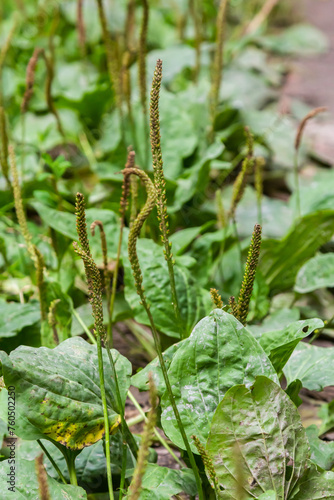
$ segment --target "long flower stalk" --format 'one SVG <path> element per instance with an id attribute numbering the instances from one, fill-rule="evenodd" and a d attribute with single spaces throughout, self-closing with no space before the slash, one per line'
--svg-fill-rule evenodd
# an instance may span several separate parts
<path id="1" fill-rule="evenodd" d="M 82 252 L 76 245 L 76 250 L 82 258 L 84 265 L 88 284 L 95 323 L 95 331 L 100 332 L 100 336 L 104 342 L 110 364 L 115 382 L 116 393 L 117 409 L 121 418 L 121 425 L 123 437 L 123 442 L 127 441 L 135 458 L 137 451 L 137 446 L 133 437 L 127 426 L 124 416 L 124 409 L 121 397 L 116 369 L 114 361 L 105 331 L 103 319 L 102 290 L 102 285 L 99 271 L 91 255 L 88 236 L 85 213 L 85 202 L 82 194 L 78 192 L 76 201 L 77 230 Z M 96 335 L 98 353 L 101 347 L 101 338 Z M 110 457 L 110 448 L 108 452 Z M 107 447 L 107 439 L 106 441 L 106 449 Z"/>
<path id="2" fill-rule="evenodd" d="M 128 243 L 128 250 L 129 258 L 135 282 L 136 289 L 142 304 L 148 316 L 159 360 L 169 397 L 178 426 L 194 473 L 198 490 L 199 499 L 203 500 L 203 495 L 200 477 L 193 453 L 190 447 L 175 400 L 162 353 L 161 342 L 150 310 L 150 306 L 147 301 L 144 291 L 143 284 L 143 279 L 137 252 L 137 242 L 142 226 L 156 204 L 156 196 L 155 187 L 146 173 L 138 168 L 131 168 L 123 170 L 125 176 L 136 175 L 141 179 L 145 186 L 147 194 L 147 200 L 130 229 Z"/>
<path id="3" fill-rule="evenodd" d="M 105 432 L 105 448 L 107 467 L 107 476 L 109 495 L 110 500 L 114 499 L 111 469 L 110 442 L 110 433 L 104 376 L 102 348 L 102 339 L 105 339 L 105 332 L 103 319 L 102 288 L 100 273 L 91 255 L 89 246 L 85 214 L 85 206 L 83 194 L 78 193 L 76 201 L 77 230 L 81 247 L 75 242 L 73 244 L 75 252 L 82 258 L 84 265 L 89 291 L 90 299 L 94 320 L 94 331 L 97 342 L 97 350 L 99 370 L 101 396 L 103 408 Z"/>
<path id="4" fill-rule="evenodd" d="M 150 105 L 150 130 L 151 146 L 154 176 L 154 183 L 156 194 L 156 202 L 161 238 L 164 248 L 164 254 L 167 262 L 169 275 L 172 299 L 172 303 L 177 324 L 180 330 L 181 338 L 184 338 L 185 333 L 179 308 L 175 282 L 174 269 L 174 264 L 173 255 L 171 251 L 171 244 L 169 241 L 169 229 L 167 209 L 166 186 L 163 169 L 163 164 L 161 146 L 160 121 L 159 112 L 159 100 L 162 78 L 162 61 L 158 59 L 156 66 L 152 83 Z"/>
<path id="5" fill-rule="evenodd" d="M 95 228 L 98 227 L 100 232 L 101 246 L 103 258 L 103 270 L 104 284 L 107 300 L 108 322 L 108 332 L 111 328 L 112 320 L 110 308 L 111 292 L 111 288 L 110 284 L 111 280 L 111 274 L 109 270 L 108 260 L 107 245 L 106 237 L 103 224 L 101 221 L 97 220 L 92 223 L 90 228 L 91 230 L 92 236 L 95 236 Z"/>
<path id="6" fill-rule="evenodd" d="M 121 253 L 125 220 L 125 215 L 130 186 L 128 177 L 124 176 L 123 180 L 121 201 L 120 202 L 120 231 L 118 243 L 117 253 L 113 275 L 111 295 L 109 308 L 110 312 L 111 320 L 112 321 L 115 299 L 116 295 L 117 283 L 119 268 Z M 133 168 L 135 163 L 135 152 L 130 149 L 128 153 L 127 161 L 124 169 Z M 108 331 L 108 344 L 111 348 L 113 344 L 112 331 L 112 324 Z"/>
<path id="7" fill-rule="evenodd" d="M 262 208 L 263 186 L 263 170 L 265 163 L 265 161 L 263 157 L 257 157 L 255 160 L 254 170 L 255 178 L 255 188 L 257 200 L 258 217 L 258 221 L 261 226 L 262 226 Z"/>

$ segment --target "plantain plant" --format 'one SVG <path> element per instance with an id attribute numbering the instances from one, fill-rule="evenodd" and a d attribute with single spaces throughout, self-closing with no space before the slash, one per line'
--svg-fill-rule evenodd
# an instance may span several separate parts
<path id="1" fill-rule="evenodd" d="M 333 401 L 321 404 L 321 426 L 304 427 L 299 407 L 305 395 L 334 384 L 332 348 L 312 344 L 324 334 L 329 341 L 333 324 L 331 306 L 334 270 L 331 241 L 334 231 L 331 170 L 313 164 L 317 174 L 308 186 L 306 176 L 299 183 L 299 166 L 305 158 L 300 142 L 307 121 L 324 109 L 311 110 L 298 127 L 294 151 L 291 142 L 294 130 L 289 118 L 275 115 L 271 82 L 279 83 L 283 73 L 267 54 L 282 52 L 289 43 L 299 46 L 305 27 L 289 34 L 289 28 L 265 38 L 263 8 L 257 0 L 244 9 L 239 2 L 122 2 L 24 2 L 17 0 L 12 24 L 5 22 L 0 53 L 0 244 L 0 497 L 36 499 L 177 499 L 309 500 L 334 497 L 333 445 L 320 439 L 333 429 Z M 291 195 L 298 217 L 276 194 L 279 185 L 281 198 Z M 306 30 L 303 46 L 315 45 L 316 34 Z M 14 9 L 7 0 L 0 5 L 1 17 Z M 161 446 L 168 457 L 168 467 L 161 464 Z M 260 17 L 263 34 L 253 35 Z M 253 11 L 256 24 L 243 17 Z M 290 182 L 289 171 L 295 173 L 295 182 Z M 150 93 L 147 77 L 153 73 Z"/>

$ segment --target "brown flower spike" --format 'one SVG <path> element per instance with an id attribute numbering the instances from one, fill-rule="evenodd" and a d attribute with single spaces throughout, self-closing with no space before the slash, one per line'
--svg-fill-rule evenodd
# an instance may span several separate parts
<path id="1" fill-rule="evenodd" d="M 249 307 L 250 300 L 252 294 L 255 277 L 260 251 L 261 243 L 261 226 L 257 223 L 254 228 L 254 229 L 246 263 L 246 267 L 238 301 L 238 317 L 239 321 L 245 325 L 246 323 Z"/>

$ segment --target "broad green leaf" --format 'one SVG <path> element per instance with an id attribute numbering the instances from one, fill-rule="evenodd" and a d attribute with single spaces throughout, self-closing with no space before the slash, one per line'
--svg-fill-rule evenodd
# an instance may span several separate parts
<path id="1" fill-rule="evenodd" d="M 313 26 L 304 24 L 296 24 L 287 28 L 277 35 L 267 35 L 259 39 L 260 43 L 266 48 L 281 54 L 298 55 L 304 55 L 315 54 L 325 52 L 328 47 L 328 41 L 325 35 L 320 30 Z"/>
<path id="2" fill-rule="evenodd" d="M 57 128 L 57 123 L 54 115 L 51 113 L 40 115 L 42 114 L 37 115 L 28 111 L 25 115 L 24 132 L 22 128 L 22 121 L 18 120 L 13 130 L 13 136 L 15 140 L 20 141 L 20 137 L 24 134 L 25 140 L 29 143 L 43 150 L 46 150 L 62 143 L 63 142 L 63 138 Z M 73 110 L 66 108 L 61 108 L 59 111 L 59 116 L 63 127 L 66 134 L 69 139 L 77 140 L 77 137 L 82 130 L 82 126 L 79 120 L 77 113 Z"/>
<path id="3" fill-rule="evenodd" d="M 172 302 L 167 264 L 164 258 L 163 249 L 149 240 L 138 240 L 138 255 L 143 277 L 143 284 L 147 301 L 150 305 L 152 314 L 157 328 L 168 336 L 180 338 L 180 328 L 176 323 Z M 199 287 L 188 269 L 176 264 L 174 268 L 176 290 L 182 322 L 182 327 L 188 336 L 196 323 L 207 313 L 209 301 L 207 291 Z M 140 323 L 150 325 L 146 312 L 140 305 L 133 278 L 130 264 L 127 258 L 124 262 L 125 274 L 125 297 L 130 306 L 135 310 L 136 320 Z"/>
<path id="4" fill-rule="evenodd" d="M 185 469 L 177 470 L 153 464 L 150 464 L 146 467 L 142 482 L 142 488 L 140 496 L 140 500 L 170 500 L 175 495 L 184 491 L 190 495 L 195 496 L 197 492 L 195 479 L 191 469 Z M 128 475 L 134 472 L 130 471 L 126 474 Z"/>
<path id="5" fill-rule="evenodd" d="M 309 468 L 299 482 L 289 500 L 321 500 L 326 499 L 330 500 L 334 498 L 334 472 L 329 471 L 324 471 L 314 466 Z"/>
<path id="6" fill-rule="evenodd" d="M 321 288 L 334 287 L 334 253 L 328 253 L 326 254 L 320 254 L 306 262 L 298 272 L 294 288 L 297 293 L 307 293 Z"/>
<path id="7" fill-rule="evenodd" d="M 311 455 L 310 458 L 315 464 L 325 470 L 331 470 L 334 464 L 334 442 L 326 442 L 319 438 L 319 428 L 314 424 L 306 428 L 306 433 L 310 446 Z"/>
<path id="8" fill-rule="evenodd" d="M 58 66 L 53 85 L 53 94 L 58 97 L 62 97 L 69 101 L 81 103 L 79 102 L 84 99 L 85 95 L 96 91 L 98 78 L 99 76 L 95 66 L 91 64 L 87 61 L 84 67 L 80 61 L 73 62 L 67 63 L 64 62 Z"/>
<path id="9" fill-rule="evenodd" d="M 261 337 L 258 340 L 279 375 L 281 374 L 282 370 L 299 342 L 305 337 L 311 334 L 316 328 L 320 328 L 324 326 L 323 321 L 315 318 L 316 319 L 297 321 L 280 330 L 263 333 Z"/>
<path id="10" fill-rule="evenodd" d="M 284 238 L 280 241 L 270 240 L 263 240 L 260 264 L 260 268 L 272 292 L 277 293 L 293 286 L 298 271 L 301 267 L 316 251 L 320 246 L 330 240 L 334 232 L 334 210 L 323 210 L 304 216 L 295 223 Z"/>
<path id="11" fill-rule="evenodd" d="M 8 489 L 13 486 L 8 482 L 10 470 L 10 466 L 7 460 L 0 462 L 0 486 L 2 498 L 21 500 L 35 500 L 40 498 L 39 484 L 34 461 L 29 461 L 17 458 L 15 465 L 15 487 L 13 491 Z M 60 483 L 47 475 L 47 483 L 51 500 L 82 500 L 87 499 L 87 495 L 84 489 L 80 487 L 72 485 Z"/>
<path id="12" fill-rule="evenodd" d="M 283 370 L 288 384 L 289 384 L 298 378 L 306 389 L 320 391 L 329 386 L 334 385 L 334 347 L 323 348 L 305 343 L 300 343 L 293 353 L 290 359 Z"/>
<path id="13" fill-rule="evenodd" d="M 255 72 L 237 68 L 230 68 L 225 71 L 224 80 L 220 88 L 220 98 L 223 100 L 228 100 L 232 106 L 245 109 L 262 108 L 267 101 L 274 96 L 273 90 L 267 85 L 265 80 L 262 76 Z"/>
<path id="14" fill-rule="evenodd" d="M 33 325 L 40 320 L 40 308 L 38 302 L 35 302 L 23 304 L 15 302 L 0 302 L 0 337 L 11 337 L 17 335 L 24 327 Z"/>
<path id="15" fill-rule="evenodd" d="M 279 385 L 265 377 L 258 376 L 253 386 L 249 389 L 244 385 L 237 385 L 229 390 L 219 405 L 214 415 L 206 447 L 213 461 L 220 485 L 229 493 L 231 499 L 235 499 L 236 483 L 235 476 L 244 478 L 244 490 L 251 496 L 258 496 L 265 491 L 272 490 L 276 492 L 278 500 L 289 498 L 289 494 L 305 470 L 308 456 L 308 442 L 297 409 Z"/>
<path id="16" fill-rule="evenodd" d="M 164 85 L 170 83 L 181 70 L 187 67 L 190 68 L 195 66 L 195 50 L 188 45 L 182 44 L 184 45 L 175 45 L 162 50 L 162 49 L 150 51 L 147 57 L 148 74 L 153 74 L 157 59 L 160 58 L 163 60 Z"/>
<path id="17" fill-rule="evenodd" d="M 276 491 L 271 490 L 261 494 L 258 498 L 258 500 L 277 500 L 277 496 L 275 492 Z"/>
<path id="18" fill-rule="evenodd" d="M 266 317 L 260 325 L 248 325 L 248 328 L 252 333 L 257 340 L 261 337 L 264 333 L 269 332 L 279 331 L 286 327 L 291 323 L 298 321 L 300 316 L 300 312 L 298 308 L 291 308 L 281 307 Z"/>
<path id="19" fill-rule="evenodd" d="M 149 380 L 148 376 L 151 371 L 159 396 L 162 396 L 166 389 L 166 387 L 163 376 L 160 364 L 158 357 L 153 360 L 131 378 L 131 385 L 138 388 L 141 391 L 145 391 L 149 389 Z M 169 369 L 172 359 L 175 353 L 182 344 L 182 342 L 174 344 L 164 351 L 163 356 L 167 370 Z"/>
<path id="20" fill-rule="evenodd" d="M 76 223 L 75 215 L 70 213 L 58 211 L 45 205 L 38 201 L 29 202 L 38 213 L 45 224 L 55 230 L 66 236 L 72 240 L 77 240 Z"/>
<path id="21" fill-rule="evenodd" d="M 104 436 L 104 423 L 100 389 L 96 346 L 90 345 L 81 338 L 71 338 L 53 349 L 42 347 L 36 349 L 22 345 L 8 356 L 4 352 L 0 352 L 2 371 L 6 387 L 15 386 L 16 403 L 19 413 L 25 417 L 17 422 L 16 434 L 25 439 L 34 439 L 31 434 L 31 427 L 51 439 L 57 441 L 71 449 L 77 450 L 94 443 Z M 111 431 L 116 431 L 120 421 L 119 413 L 115 398 L 115 384 L 106 351 L 103 351 L 103 356 L 110 427 Z M 116 366 L 121 395 L 124 405 L 130 382 L 131 363 L 114 349 L 112 353 Z"/>
<path id="22" fill-rule="evenodd" d="M 195 434 L 202 442 L 206 440 L 209 433 L 212 418 L 215 410 L 229 388 L 239 383 L 244 383 L 249 387 L 258 375 L 265 375 L 278 382 L 276 374 L 269 360 L 260 345 L 240 322 L 231 315 L 219 309 L 215 309 L 212 313 L 197 324 L 189 338 L 181 342 L 171 361 L 168 373 L 173 392 L 185 430 L 190 440 L 190 436 Z M 180 447 L 184 449 L 184 444 L 177 425 L 167 392 L 161 398 L 162 411 L 161 421 L 164 431 L 169 438 Z M 192 444 L 194 452 L 198 453 L 196 448 Z"/>
<path id="23" fill-rule="evenodd" d="M 106 115 L 103 120 L 101 128 L 102 132 L 101 137 L 97 144 L 96 143 L 96 148 L 99 153 L 106 153 L 111 152 L 115 150 L 119 144 L 121 139 L 121 127 L 119 114 L 116 109 L 113 113 Z"/>

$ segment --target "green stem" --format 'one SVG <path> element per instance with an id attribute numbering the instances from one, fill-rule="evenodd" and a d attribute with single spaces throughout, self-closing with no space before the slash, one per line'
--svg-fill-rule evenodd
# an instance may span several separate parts
<path id="1" fill-rule="evenodd" d="M 126 442 L 123 441 L 122 460 L 122 464 L 121 475 L 119 491 L 119 500 L 122 500 L 125 483 L 125 477 L 127 461 L 127 446 Z"/>
<path id="2" fill-rule="evenodd" d="M 191 449 L 187 436 L 184 429 L 183 425 L 175 400 L 170 382 L 168 376 L 167 370 L 164 359 L 162 353 L 161 345 L 160 341 L 151 312 L 146 300 L 144 293 L 141 293 L 140 296 L 142 304 L 145 309 L 148 316 L 150 322 L 156 349 L 158 356 L 164 379 L 169 396 L 169 397 L 177 423 L 190 461 L 191 466 L 193 470 L 195 478 L 199 496 L 199 500 L 204 500 L 201 481 L 199 473 L 192 450 Z"/>
<path id="3" fill-rule="evenodd" d="M 112 288 L 110 300 L 110 306 L 109 308 L 111 321 L 108 327 L 108 342 L 112 348 L 113 344 L 112 327 L 112 320 L 114 308 L 115 299 L 116 295 L 117 282 L 121 252 L 123 236 L 124 222 L 125 221 L 121 220 L 121 224 L 118 244 L 117 253 L 114 271 L 113 276 Z"/>
<path id="4" fill-rule="evenodd" d="M 37 439 L 37 441 L 39 445 L 43 451 L 56 471 L 59 477 L 64 484 L 67 484 L 67 482 L 61 471 L 56 463 L 48 451 L 43 444 L 40 439 Z"/>
<path id="5" fill-rule="evenodd" d="M 64 454 L 68 469 L 71 484 L 76 486 L 78 485 L 75 467 L 75 462 L 76 454 L 70 452 Z"/>
<path id="6" fill-rule="evenodd" d="M 112 479 L 111 470 L 110 444 L 109 424 L 106 397 L 104 378 L 103 364 L 102 349 L 101 341 L 100 332 L 96 332 L 97 334 L 97 348 L 99 371 L 101 396 L 103 407 L 104 420 L 105 430 L 105 446 L 107 469 L 107 476 L 109 495 L 109 500 L 114 500 Z"/>
<path id="7" fill-rule="evenodd" d="M 123 437 L 123 441 L 127 441 L 132 452 L 135 458 L 137 457 L 138 447 L 130 430 L 129 429 L 124 416 L 124 408 L 119 387 L 117 374 L 116 370 L 115 363 L 112 356 L 110 346 L 106 342 L 106 348 L 109 360 L 110 365 L 112 369 L 113 375 L 115 381 L 116 393 L 117 404 L 121 419 L 121 424 Z"/>
<path id="8" fill-rule="evenodd" d="M 163 437 L 161 436 L 156 428 L 154 428 L 154 433 L 157 438 L 159 441 L 181 467 L 184 467 L 184 465 L 176 455 Z M 142 420 L 147 421 L 147 417 L 132 393 L 128 390 L 128 396 L 130 400 L 131 400 L 135 407 L 139 412 L 141 416 Z"/>

